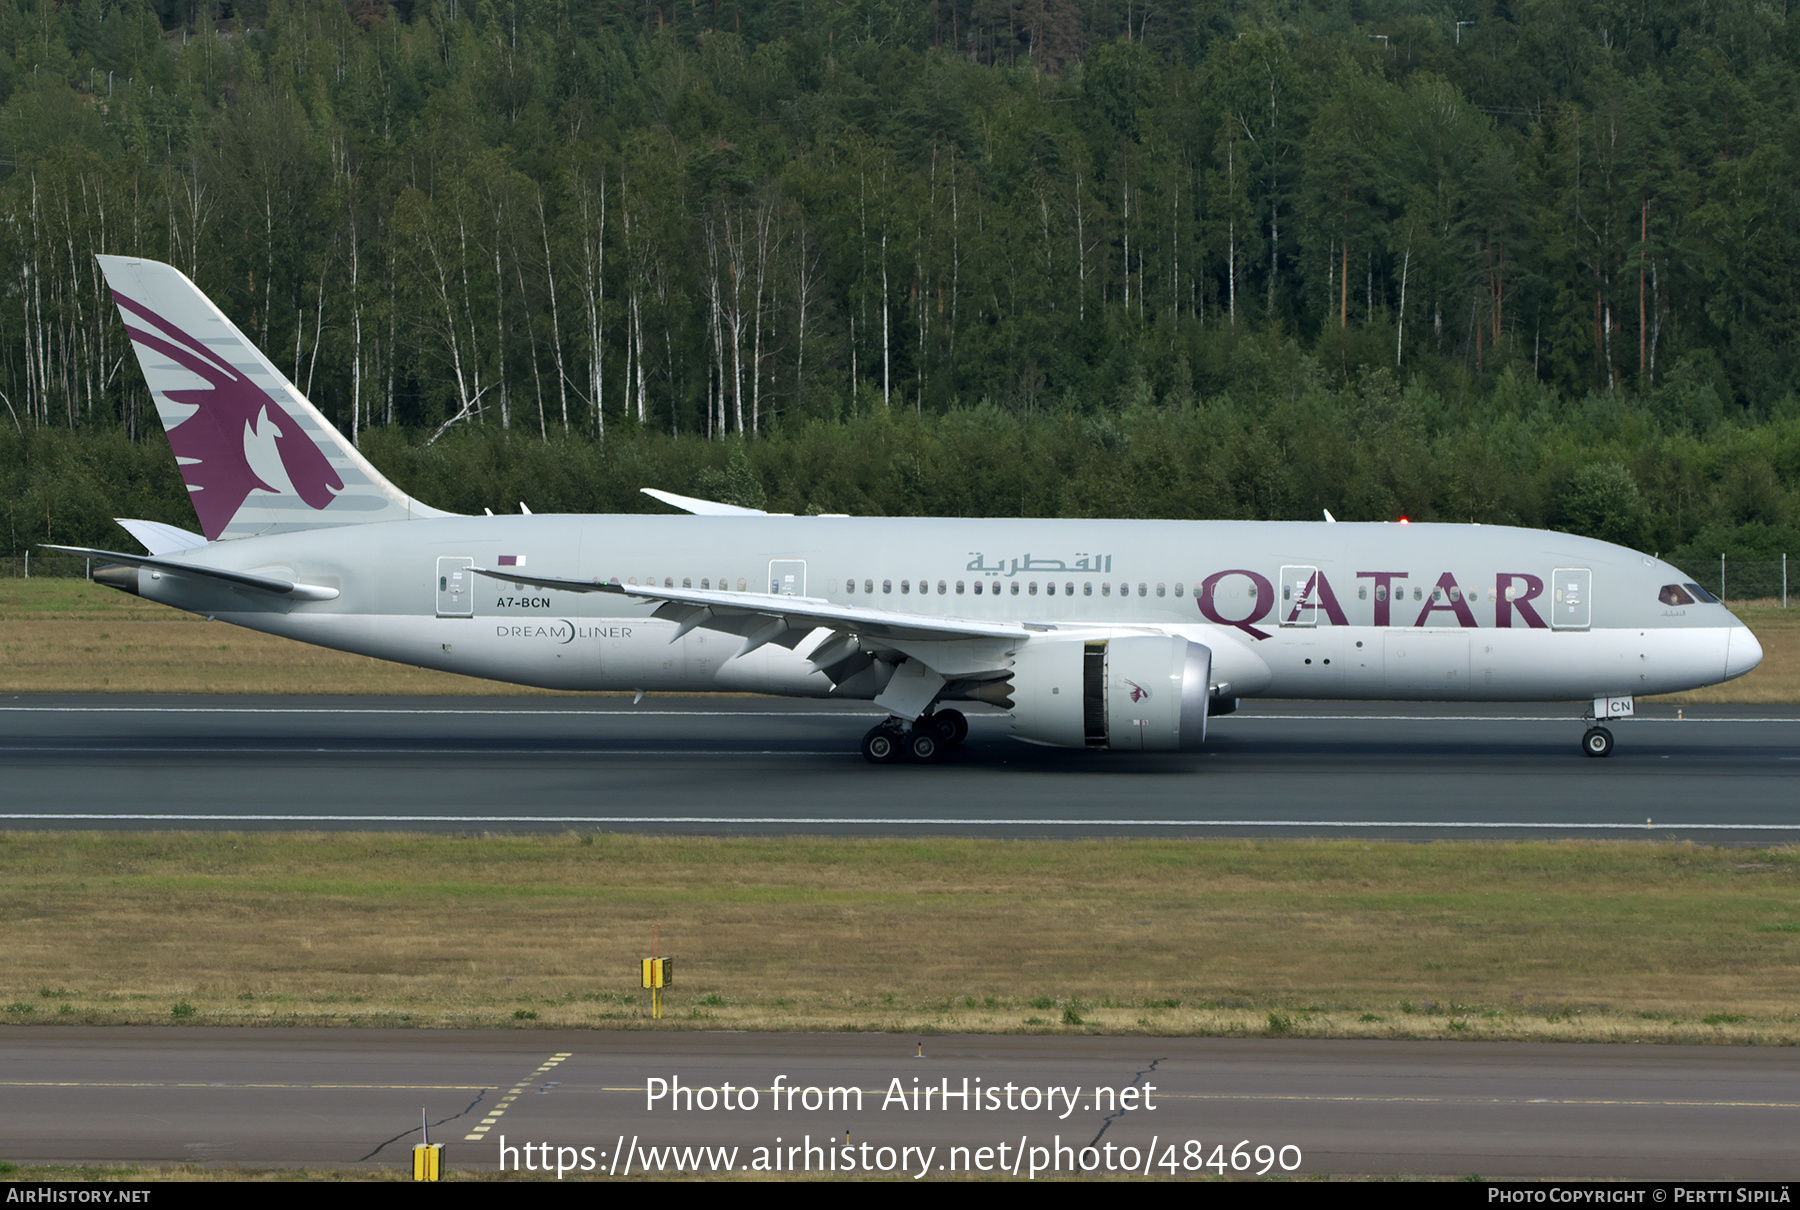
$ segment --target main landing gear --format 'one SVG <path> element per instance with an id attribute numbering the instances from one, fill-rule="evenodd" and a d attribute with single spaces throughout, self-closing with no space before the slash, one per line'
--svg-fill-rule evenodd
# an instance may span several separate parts
<path id="1" fill-rule="evenodd" d="M 908 728 L 897 719 L 891 717 L 871 729 L 862 737 L 861 748 L 864 758 L 874 764 L 892 764 L 904 759 L 921 764 L 937 763 L 965 740 L 969 729 L 966 718 L 959 710 L 941 709 L 918 719 Z"/>

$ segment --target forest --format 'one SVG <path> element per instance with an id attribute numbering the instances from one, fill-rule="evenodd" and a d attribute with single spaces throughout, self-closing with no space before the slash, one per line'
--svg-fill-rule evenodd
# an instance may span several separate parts
<path id="1" fill-rule="evenodd" d="M 1696 561 L 1800 554 L 1800 15 L 1749 0 L 1475 0 L 1448 4 L 1222 0 L 663 0 L 0 0 L 0 477 L 13 556 L 37 541 L 122 542 L 110 516 L 193 522 L 94 253 L 164 258 L 184 270 L 396 482 L 439 507 L 595 511 L 661 508 L 635 492 L 650 485 L 789 511 L 937 514 L 1464 520 L 1561 527 Z"/>

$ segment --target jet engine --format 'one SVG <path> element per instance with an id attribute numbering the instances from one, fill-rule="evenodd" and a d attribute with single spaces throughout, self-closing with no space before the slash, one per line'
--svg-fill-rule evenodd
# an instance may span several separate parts
<path id="1" fill-rule="evenodd" d="M 1207 647 L 1170 635 L 1132 635 L 1100 639 L 1032 639 L 1016 653 L 1009 688 L 1016 738 L 1058 747 L 1161 751 L 1198 747 L 1204 740 L 1209 699 L 1212 652 Z"/>

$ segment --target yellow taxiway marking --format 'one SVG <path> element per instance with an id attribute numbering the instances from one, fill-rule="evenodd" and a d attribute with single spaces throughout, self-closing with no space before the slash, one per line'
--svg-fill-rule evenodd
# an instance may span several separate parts
<path id="1" fill-rule="evenodd" d="M 508 1090 L 486 1117 L 465 1136 L 465 1141 L 481 1141 L 492 1128 L 524 1091 L 529 1081 L 523 1081 Z M 535 1076 L 553 1069 L 556 1065 L 571 1057 L 573 1052 L 561 1052 L 554 1055 L 534 1071 Z"/>

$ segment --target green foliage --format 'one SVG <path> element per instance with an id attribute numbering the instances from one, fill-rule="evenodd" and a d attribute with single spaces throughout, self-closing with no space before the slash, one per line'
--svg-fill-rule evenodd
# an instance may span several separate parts
<path id="1" fill-rule="evenodd" d="M 90 256 L 104 249 L 175 262 L 385 471 L 444 508 L 644 510 L 644 484 L 777 511 L 973 515 L 1433 518 L 1560 527 L 1699 561 L 1791 552 L 1800 461 L 1800 147 L 1787 99 L 1800 90 L 1795 27 L 1767 6 L 1689 0 L 1602 18 L 1587 4 L 1500 9 L 1465 27 L 1417 3 L 1360 12 L 1183 5 L 1138 24 L 1112 6 L 859 6 L 656 9 L 569 5 L 241 4 L 216 28 L 197 10 L 125 0 L 0 10 L 0 252 L 17 269 L 0 287 L 0 474 L 10 553 L 41 541 L 117 544 L 116 514 L 192 524 L 180 480 Z"/>

